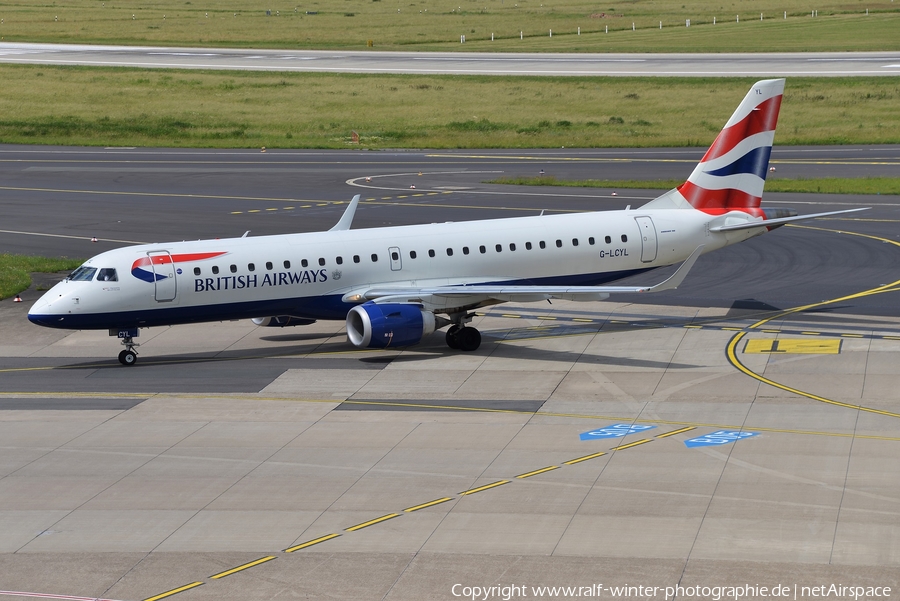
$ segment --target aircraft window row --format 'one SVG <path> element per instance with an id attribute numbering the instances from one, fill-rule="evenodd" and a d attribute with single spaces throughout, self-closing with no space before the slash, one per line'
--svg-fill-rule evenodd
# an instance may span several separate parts
<path id="1" fill-rule="evenodd" d="M 481 245 L 477 248 L 481 254 L 487 254 L 487 246 Z M 503 244 L 495 244 L 495 250 L 498 254 L 503 251 Z M 410 259 L 417 259 L 417 252 L 414 250 L 410 250 L 409 255 Z M 563 248 L 564 242 L 559 239 L 555 241 L 556 248 Z M 469 247 L 465 246 L 461 248 L 463 255 L 469 255 L 470 251 Z M 517 250 L 517 246 L 514 242 L 508 245 L 509 250 L 513 252 Z M 579 246 L 580 242 L 578 238 L 573 238 L 571 242 L 573 247 Z M 446 254 L 448 257 L 453 256 L 454 252 L 453 248 L 446 248 Z M 587 240 L 589 245 L 596 245 L 596 239 L 590 236 Z M 437 255 L 434 249 L 428 249 L 428 256 L 433 258 Z M 533 246 L 531 242 L 525 242 L 525 250 L 532 250 Z M 547 248 L 545 241 L 539 241 L 539 246 L 542 250 Z M 612 244 L 612 238 L 606 235 L 604 239 L 607 244 Z M 396 252 L 392 252 L 392 256 L 393 260 L 398 260 L 398 256 Z M 621 237 L 622 242 L 627 242 L 627 235 L 622 234 Z"/>
<path id="2" fill-rule="evenodd" d="M 92 279 L 98 269 L 82 266 L 75 270 L 68 278 L 73 281 L 87 281 Z M 105 281 L 118 281 L 115 269 L 103 269 L 99 278 Z M 396 262 L 400 259 L 398 251 L 391 251 L 391 259 Z M 334 261 L 338 265 L 343 265 L 343 256 L 337 256 Z M 498 253 L 503 252 L 503 245 L 497 243 L 494 250 Z M 487 247 L 480 244 L 479 249 L 480 254 L 487 254 Z M 200 267 L 196 267 L 192 270 L 197 277 L 203 272 Z M 508 245 L 510 251 L 515 252 L 518 247 L 514 242 Z M 470 255 L 470 249 L 465 245 L 461 250 L 464 255 Z M 411 259 L 417 259 L 417 252 L 413 250 L 408 252 Z M 428 249 L 428 256 L 433 258 L 437 255 L 434 249 Z M 362 261 L 359 255 L 353 255 L 353 262 L 358 264 Z M 558 238 L 555 242 L 557 248 L 563 248 L 563 241 Z M 309 266 L 308 259 L 301 259 L 301 266 L 305 268 Z M 579 246 L 579 238 L 573 238 L 571 242 L 573 247 Z M 327 259 L 319 257 L 318 265 L 324 267 Z M 212 266 L 211 270 L 214 275 L 219 274 L 219 266 Z M 453 248 L 446 248 L 447 257 L 453 256 L 454 252 Z M 248 263 L 248 271 L 253 272 L 256 268 L 254 263 Z M 373 263 L 378 261 L 378 255 L 374 252 L 370 257 Z M 525 250 L 532 250 L 533 246 L 530 241 L 525 243 Z M 605 244 L 612 244 L 611 236 L 604 236 Z M 588 237 L 588 245 L 595 245 L 595 237 Z M 539 241 L 539 249 L 546 249 L 546 241 Z M 283 264 L 285 269 L 290 269 L 291 261 L 285 260 Z M 266 262 L 266 269 L 271 271 L 274 267 L 272 262 Z M 238 267 L 232 264 L 230 268 L 231 273 L 237 273 Z M 621 242 L 626 243 L 628 239 L 626 234 L 621 234 Z M 110 279 L 102 279 L 107 276 Z"/>

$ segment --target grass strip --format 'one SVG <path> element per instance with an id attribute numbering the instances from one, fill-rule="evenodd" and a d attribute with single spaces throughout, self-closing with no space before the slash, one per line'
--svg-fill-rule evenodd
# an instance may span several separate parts
<path id="1" fill-rule="evenodd" d="M 44 0 L 4 0 L 0 35 L 5 41 L 254 48 L 355 49 L 372 49 L 514 52 L 738 52 L 900 50 L 900 6 L 887 0 L 873 0 L 854 5 L 843 0 L 762 0 L 726 5 L 714 0 L 655 0 L 651 2 L 630 1 L 610 7 L 591 0 L 518 1 L 488 0 L 465 3 L 454 0 L 430 0 L 402 5 L 380 0 L 311 0 L 301 5 L 271 6 L 239 0 L 220 0 L 204 3 L 180 0 L 156 0 L 144 3 L 86 0 L 51 2 Z"/>
<path id="2" fill-rule="evenodd" d="M 34 272 L 49 273 L 73 270 L 82 263 L 83 259 L 53 258 L 7 254 L 0 254 L 0 299 L 6 299 L 25 290 L 31 285 L 32 281 L 29 274 Z"/>
<path id="3" fill-rule="evenodd" d="M 245 148 L 509 148 L 709 146 L 756 78 L 705 78 L 521 77 L 241 72 L 50 66 L 0 65 L 0 143 L 71 145 Z M 788 78 L 779 123 L 779 145 L 866 144 L 900 143 L 900 78 L 880 77 Z M 359 134 L 358 144 L 351 139 L 353 130 Z"/>
<path id="4" fill-rule="evenodd" d="M 900 195 L 900 178 L 880 177 L 864 177 L 858 178 L 777 179 L 766 179 L 765 192 L 840 194 Z M 653 189 L 668 190 L 682 184 L 684 180 L 601 180 L 597 179 L 579 180 L 563 180 L 547 175 L 531 177 L 504 177 L 488 181 L 484 183 L 517 185 L 633 189 Z"/>

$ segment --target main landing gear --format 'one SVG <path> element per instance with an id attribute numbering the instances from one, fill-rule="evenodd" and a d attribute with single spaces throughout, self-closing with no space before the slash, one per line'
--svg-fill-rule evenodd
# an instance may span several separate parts
<path id="1" fill-rule="evenodd" d="M 121 340 L 121 344 L 125 346 L 125 350 L 121 351 L 118 356 L 119 362 L 125 366 L 133 366 L 137 360 L 137 353 L 134 348 L 140 345 L 134 342 L 133 338 L 139 336 L 139 330 L 135 328 L 127 330 L 110 330 L 110 336 L 117 335 Z"/>
<path id="2" fill-rule="evenodd" d="M 454 324 L 449 327 L 446 334 L 446 343 L 452 349 L 456 349 L 468 352 L 474 351 L 478 349 L 481 343 L 481 333 L 475 328 L 464 325 L 472 320 L 472 316 L 468 315 L 461 315 L 456 319 Z"/>

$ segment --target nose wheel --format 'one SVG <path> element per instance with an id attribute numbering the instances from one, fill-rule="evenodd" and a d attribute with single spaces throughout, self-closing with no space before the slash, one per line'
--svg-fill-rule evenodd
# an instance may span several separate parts
<path id="1" fill-rule="evenodd" d="M 139 331 L 138 329 L 131 330 L 110 330 L 110 335 L 117 335 L 121 340 L 122 345 L 126 348 L 120 352 L 118 356 L 119 362 L 124 366 L 131 366 L 137 363 L 137 354 L 134 348 L 140 345 L 133 341 L 134 336 L 138 335 Z"/>

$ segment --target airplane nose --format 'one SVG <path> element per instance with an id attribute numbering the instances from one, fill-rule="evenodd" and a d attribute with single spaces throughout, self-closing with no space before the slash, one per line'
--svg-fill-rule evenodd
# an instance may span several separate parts
<path id="1" fill-rule="evenodd" d="M 29 310 L 28 317 L 29 321 L 35 324 L 47 327 L 53 327 L 60 320 L 60 316 L 54 315 L 51 309 L 51 304 L 48 298 L 48 294 L 45 294 L 39 298 Z"/>

